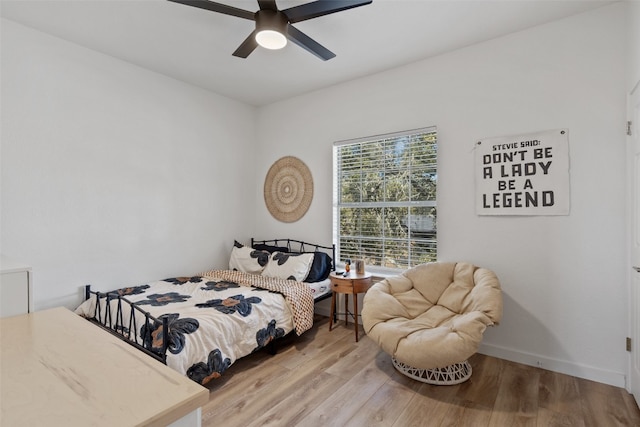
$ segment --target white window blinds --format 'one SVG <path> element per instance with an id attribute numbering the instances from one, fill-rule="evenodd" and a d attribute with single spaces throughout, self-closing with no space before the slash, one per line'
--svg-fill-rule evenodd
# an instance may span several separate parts
<path id="1" fill-rule="evenodd" d="M 435 261 L 437 256 L 436 209 L 437 163 L 437 135 L 435 127 L 334 143 L 334 239 L 337 245 L 337 256 L 339 260 L 363 258 L 368 267 L 406 269 L 424 262 Z"/>

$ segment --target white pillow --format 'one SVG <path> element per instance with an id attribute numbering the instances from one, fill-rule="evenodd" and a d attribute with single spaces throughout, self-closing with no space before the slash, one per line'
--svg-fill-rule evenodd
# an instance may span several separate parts
<path id="1" fill-rule="evenodd" d="M 268 252 L 264 251 L 255 250 L 249 247 L 244 246 L 240 247 L 234 246 L 231 253 L 229 264 L 229 269 L 254 274 L 260 274 L 268 263 L 270 254 Z"/>
<path id="2" fill-rule="evenodd" d="M 307 276 L 313 262 L 313 253 L 304 253 L 300 254 L 296 253 L 285 253 L 276 251 L 272 253 L 268 263 L 261 274 L 265 276 L 289 280 L 303 281 Z"/>

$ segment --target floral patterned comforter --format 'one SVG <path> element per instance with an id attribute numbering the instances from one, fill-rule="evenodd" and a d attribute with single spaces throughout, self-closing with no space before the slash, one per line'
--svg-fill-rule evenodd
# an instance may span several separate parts
<path id="1" fill-rule="evenodd" d="M 313 300 L 309 287 L 295 281 L 265 278 L 260 276 L 214 270 L 197 276 L 172 278 L 133 287 L 119 289 L 109 293 L 117 293 L 159 319 L 168 318 L 168 333 L 169 343 L 166 360 L 168 366 L 201 384 L 205 384 L 212 379 L 220 377 L 227 368 L 238 359 L 264 347 L 274 339 L 283 336 L 293 330 L 299 335 L 311 326 L 313 315 Z M 137 331 L 128 331 L 129 307 L 123 303 L 124 333 L 136 333 L 140 342 L 144 336 L 150 336 L 144 325 L 144 315 L 137 313 Z M 97 297 L 93 296 L 77 308 L 76 313 L 85 317 L 94 317 Z M 154 324 L 150 335 L 153 347 L 160 350 L 163 336 L 162 324 Z M 105 297 L 99 301 L 103 318 L 106 311 Z M 112 317 L 116 315 L 116 303 L 111 303 Z"/>

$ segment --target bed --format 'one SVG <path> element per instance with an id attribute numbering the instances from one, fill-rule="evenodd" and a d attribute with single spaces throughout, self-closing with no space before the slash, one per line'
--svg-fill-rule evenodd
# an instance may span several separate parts
<path id="1" fill-rule="evenodd" d="M 209 270 L 190 276 L 169 278 L 105 292 L 92 291 L 89 285 L 85 289 L 85 301 L 76 309 L 77 313 L 198 383 L 205 384 L 218 377 L 238 359 L 263 348 L 273 349 L 276 340 L 290 333 L 300 335 L 313 326 L 314 303 L 331 296 L 328 274 L 335 269 L 335 245 L 327 246 L 290 239 L 251 240 L 251 246 L 246 246 L 234 241 L 227 270 Z"/>

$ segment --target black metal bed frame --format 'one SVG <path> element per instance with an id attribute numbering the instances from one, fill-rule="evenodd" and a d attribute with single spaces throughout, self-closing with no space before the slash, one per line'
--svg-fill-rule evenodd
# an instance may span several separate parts
<path id="1" fill-rule="evenodd" d="M 331 246 L 325 246 L 301 241 L 293 239 L 279 239 L 257 240 L 251 237 L 251 244 L 252 248 L 256 244 L 261 244 L 279 247 L 288 247 L 289 252 L 304 253 L 314 253 L 320 249 L 329 250 L 331 251 L 332 259 L 332 270 L 335 270 L 336 263 L 335 258 L 336 249 L 334 244 Z M 292 245 L 292 243 L 298 245 L 296 250 Z M 308 250 L 308 248 L 312 248 L 314 250 Z"/>
<path id="2" fill-rule="evenodd" d="M 85 285 L 85 300 L 90 299 L 92 294 L 96 296 L 96 304 L 93 316 L 88 320 L 131 345 L 164 364 L 166 364 L 166 352 L 168 348 L 168 319 L 165 317 L 161 319 L 156 318 L 133 302 L 114 291 L 105 293 L 91 290 L 91 285 Z M 335 271 L 336 262 L 335 257 L 335 244 L 328 246 L 314 244 L 292 239 L 280 239 L 258 240 L 251 239 L 251 245 L 260 244 L 287 247 L 290 252 L 311 253 L 321 250 L 331 250 L 332 260 L 331 270 Z M 159 350 L 153 344 L 152 330 L 162 324 L 162 342 Z M 267 347 L 267 351 L 271 354 L 276 354 L 276 345 L 272 340 Z M 123 302 L 131 308 L 129 314 L 125 316 L 122 307 Z M 317 302 L 329 298 L 332 294 L 330 292 L 313 301 Z M 140 323 L 136 316 L 136 311 L 144 315 L 144 322 Z M 137 331 L 141 331 L 143 324 L 145 333 L 143 337 L 138 337 Z M 115 317 L 112 313 L 112 304 L 116 304 Z M 292 243 L 299 246 L 292 247 Z M 312 252 L 306 248 L 313 248 Z M 105 307 L 103 316 L 102 308 Z"/>
<path id="3" fill-rule="evenodd" d="M 168 347 L 168 320 L 166 317 L 161 320 L 153 316 L 135 303 L 128 300 L 122 296 L 115 292 L 103 293 L 91 290 L 91 285 L 85 285 L 85 300 L 91 299 L 91 294 L 96 295 L 96 303 L 95 310 L 92 317 L 88 320 L 159 361 L 166 364 L 166 351 Z M 161 323 L 163 332 L 162 337 L 161 352 L 153 348 L 153 339 L 151 334 L 155 327 Z M 129 322 L 125 323 L 125 316 L 122 309 L 122 305 L 123 301 L 131 308 L 127 317 Z M 140 324 L 135 315 L 137 311 L 145 316 L 144 324 Z M 145 335 L 139 338 L 137 332 L 144 325 Z M 115 320 L 112 313 L 112 303 L 116 303 L 116 309 Z M 104 319 L 102 311 L 102 302 L 104 302 Z"/>

